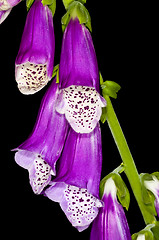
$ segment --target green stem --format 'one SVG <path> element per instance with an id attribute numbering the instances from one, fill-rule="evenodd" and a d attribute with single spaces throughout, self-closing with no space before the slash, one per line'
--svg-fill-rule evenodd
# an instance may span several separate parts
<path id="1" fill-rule="evenodd" d="M 141 186 L 139 175 L 133 159 L 130 151 L 123 133 L 115 113 L 109 97 L 107 96 L 106 95 L 107 107 L 107 121 L 110 129 L 114 138 L 114 139 L 119 151 L 124 164 L 125 170 L 124 170 L 127 177 L 131 186 L 133 192 L 138 204 L 146 224 L 150 224 L 154 222 L 155 221 L 155 217 L 147 210 L 147 206 L 143 203 L 142 199 L 142 195 Z"/>

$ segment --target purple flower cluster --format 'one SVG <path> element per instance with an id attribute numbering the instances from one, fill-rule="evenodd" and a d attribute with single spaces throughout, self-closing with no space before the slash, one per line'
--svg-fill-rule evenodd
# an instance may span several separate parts
<path id="1" fill-rule="evenodd" d="M 71 19 L 64 33 L 61 54 L 59 69 L 59 84 L 56 83 L 56 79 L 53 80 L 42 101 L 37 120 L 32 133 L 26 141 L 16 148 L 15 161 L 29 172 L 30 183 L 34 193 L 38 194 L 42 193 L 52 200 L 58 202 L 69 220 L 79 231 L 85 230 L 98 214 L 98 208 L 103 206 L 99 196 L 99 187 L 101 174 L 102 160 L 101 132 L 99 122 L 102 111 L 101 108 L 106 106 L 105 99 L 100 96 L 99 89 L 99 76 L 96 56 L 91 36 L 85 26 L 80 24 L 77 18 Z M 26 94 L 32 93 L 41 89 L 52 76 L 54 49 L 54 40 L 53 27 L 50 14 L 47 6 L 43 7 L 41 2 L 37 1 L 33 5 L 29 12 L 26 23 L 18 55 L 16 59 L 16 77 L 20 91 Z M 42 71 L 43 77 L 42 81 L 39 81 L 39 76 Z M 44 35 L 43 33 L 47 26 L 48 32 Z M 58 168 L 55 167 L 58 162 Z M 41 31 L 37 31 L 40 27 Z"/>
<path id="2" fill-rule="evenodd" d="M 98 239 L 107 240 L 126 240 L 131 238 L 125 215 L 121 205 L 117 202 L 115 185 L 113 181 L 107 181 L 102 200 L 99 197 L 99 188 L 101 175 L 102 161 L 102 154 L 101 131 L 99 122 L 102 112 L 102 107 L 106 107 L 106 100 L 100 95 L 99 76 L 98 65 L 91 35 L 87 28 L 79 22 L 78 18 L 71 18 L 64 32 L 61 53 L 59 68 L 59 83 L 54 78 L 43 98 L 34 128 L 28 139 L 15 149 L 15 160 L 18 165 L 28 170 L 29 174 L 30 184 L 35 194 L 43 194 L 53 201 L 58 202 L 71 224 L 80 231 L 86 229 L 94 219 L 91 236 L 92 240 Z M 19 90 L 25 94 L 32 94 L 38 91 L 42 88 L 51 80 L 53 72 L 55 43 L 52 13 L 48 7 L 43 5 L 40 0 L 35 0 L 28 14 L 18 54 L 15 63 L 15 75 Z M 18 3 L 1 0 L 0 6 L 3 11 L 10 11 L 12 7 Z"/>

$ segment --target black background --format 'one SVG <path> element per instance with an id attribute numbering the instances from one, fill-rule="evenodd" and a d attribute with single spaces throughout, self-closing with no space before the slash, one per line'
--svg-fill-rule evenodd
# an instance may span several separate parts
<path id="1" fill-rule="evenodd" d="M 159 170 L 158 145 L 158 75 L 157 25 L 155 14 L 155 6 L 130 3 L 103 2 L 98 4 L 93 1 L 88 0 L 86 6 L 89 11 L 92 18 L 92 35 L 97 56 L 99 68 L 102 73 L 104 80 L 113 80 L 120 84 L 122 88 L 119 93 L 117 100 L 112 100 L 112 102 L 135 161 L 139 172 L 153 172 Z M 70 239 L 89 239 L 90 228 L 81 233 L 74 229 L 68 221 L 57 203 L 55 203 L 42 196 L 38 196 L 34 195 L 29 184 L 27 171 L 19 167 L 14 161 L 14 153 L 9 150 L 16 147 L 26 139 L 34 126 L 40 102 L 45 92 L 49 85 L 34 95 L 25 96 L 18 91 L 14 77 L 14 64 L 24 26 L 27 13 L 24 1 L 14 8 L 6 20 L 0 26 L 0 44 L 1 48 L 0 59 L 1 109 L 1 134 L 3 143 L 1 150 L 3 154 L 1 171 L 4 175 L 1 184 L 1 197 L 4 201 L 5 217 L 4 223 L 7 228 L 6 235 L 12 233 L 12 237 L 44 237 L 54 239 L 63 239 L 63 236 Z M 106 175 L 120 164 L 121 159 L 106 122 L 102 127 L 103 153 L 103 163 L 102 178 Z M 130 228 L 132 234 L 145 227 L 143 220 L 126 178 L 123 173 L 122 175 L 130 190 L 131 198 L 129 211 L 126 213 Z M 55 36 L 56 40 L 55 65 L 59 63 L 62 34 L 60 19 L 66 13 L 61 1 L 57 1 L 57 8 L 54 19 Z"/>

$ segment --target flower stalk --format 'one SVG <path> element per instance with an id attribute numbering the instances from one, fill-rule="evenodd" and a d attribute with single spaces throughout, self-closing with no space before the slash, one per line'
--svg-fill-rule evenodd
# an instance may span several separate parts
<path id="1" fill-rule="evenodd" d="M 154 215 L 149 212 L 146 205 L 143 203 L 142 196 L 141 185 L 139 175 L 135 164 L 129 148 L 121 128 L 116 115 L 115 113 L 110 99 L 109 96 L 106 95 L 104 96 L 107 102 L 107 106 L 106 111 L 107 121 L 118 149 L 122 159 L 123 163 L 124 163 L 125 173 L 128 179 L 135 197 L 136 199 L 146 224 L 150 224 L 154 222 L 156 220 L 155 219 Z"/>

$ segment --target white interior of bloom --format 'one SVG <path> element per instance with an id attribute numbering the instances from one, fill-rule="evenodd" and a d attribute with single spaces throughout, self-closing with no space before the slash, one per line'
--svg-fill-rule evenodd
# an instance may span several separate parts
<path id="1" fill-rule="evenodd" d="M 0 11 L 5 11 L 9 9 L 10 7 L 11 9 L 11 6 L 8 2 L 7 0 L 0 0 Z"/>
<path id="2" fill-rule="evenodd" d="M 94 219 L 97 216 L 98 212 L 98 208 L 103 206 L 101 201 L 99 200 L 87 191 L 87 189 L 79 188 L 75 186 L 70 185 L 66 185 L 66 189 L 64 191 L 64 197 L 66 201 L 67 203 L 68 201 L 67 209 L 65 210 L 65 214 L 66 214 L 69 220 L 72 224 L 73 226 L 78 227 L 78 230 L 81 231 L 85 229 Z"/>
<path id="3" fill-rule="evenodd" d="M 32 178 L 31 179 L 31 184 L 33 188 L 33 190 L 36 194 L 40 194 L 44 187 L 50 182 L 51 178 L 52 170 L 50 166 L 44 161 L 40 155 L 38 155 L 34 161 L 34 169 L 35 173 L 34 173 Z"/>
<path id="4" fill-rule="evenodd" d="M 26 62 L 26 63 L 18 65 L 16 65 L 15 76 L 16 74 L 16 79 L 18 86 L 19 90 L 24 94 L 32 94 L 38 91 L 44 87 L 48 82 L 50 80 L 47 75 L 47 65 L 45 64 L 35 64 L 28 62 Z"/>
<path id="5" fill-rule="evenodd" d="M 116 197 L 117 189 L 113 179 L 111 178 L 109 178 L 106 182 L 104 188 L 104 194 L 108 195 L 111 194 L 112 198 L 115 198 Z"/>
<path id="6" fill-rule="evenodd" d="M 91 132 L 95 128 L 97 123 L 100 119 L 102 112 L 102 107 L 106 106 L 106 102 L 105 101 L 95 89 L 96 88 L 85 86 L 77 86 L 73 85 L 69 87 L 61 90 L 61 93 L 58 99 L 58 101 L 56 109 L 59 113 L 64 114 L 65 114 L 66 118 L 70 124 L 73 129 L 77 132 L 82 133 L 87 133 Z"/>
<path id="7" fill-rule="evenodd" d="M 145 187 L 149 190 L 150 190 L 156 197 L 159 190 L 159 180 L 154 176 L 153 175 L 153 180 L 145 181 L 144 180 Z"/>
<path id="8" fill-rule="evenodd" d="M 137 238 L 137 240 L 145 240 L 145 235 L 143 234 L 139 234 Z"/>

